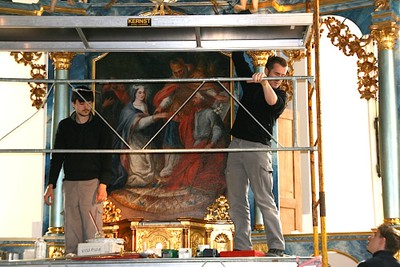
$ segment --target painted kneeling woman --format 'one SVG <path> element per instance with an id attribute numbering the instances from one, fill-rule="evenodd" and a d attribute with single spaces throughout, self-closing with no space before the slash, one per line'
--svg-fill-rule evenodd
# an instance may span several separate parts
<path id="1" fill-rule="evenodd" d="M 146 102 L 146 89 L 144 85 L 134 85 L 132 88 L 132 102 L 124 107 L 121 113 L 117 131 L 124 139 L 129 144 L 131 149 L 139 150 L 144 148 L 147 143 L 152 137 L 157 130 L 154 124 L 161 119 L 169 118 L 167 113 L 159 113 L 152 115 L 149 112 L 149 108 Z M 119 179 L 124 181 L 125 187 L 129 188 L 136 187 L 144 187 L 152 183 L 154 178 L 156 169 L 152 153 L 131 153 L 129 154 L 121 154 L 119 158 L 120 160 Z M 127 149 L 126 145 L 118 139 L 115 147 Z M 151 144 L 146 148 L 152 148 Z"/>

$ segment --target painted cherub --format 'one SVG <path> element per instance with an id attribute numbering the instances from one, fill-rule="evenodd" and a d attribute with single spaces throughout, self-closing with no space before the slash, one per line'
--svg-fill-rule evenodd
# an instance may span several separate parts
<path id="1" fill-rule="evenodd" d="M 247 10 L 247 0 L 240 0 L 240 4 L 236 4 L 234 7 L 234 11 L 237 13 L 239 13 L 243 11 Z M 258 0 L 252 0 L 251 3 L 251 5 L 252 7 L 248 9 L 250 12 L 251 13 L 257 13 L 258 11 Z"/>

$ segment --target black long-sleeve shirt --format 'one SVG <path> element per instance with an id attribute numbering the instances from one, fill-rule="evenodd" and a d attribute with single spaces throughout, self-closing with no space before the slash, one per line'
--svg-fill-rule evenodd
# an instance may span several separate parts
<path id="1" fill-rule="evenodd" d="M 258 83 L 246 83 L 246 81 L 242 81 L 241 86 L 243 90 L 243 94 L 240 101 L 244 106 L 263 126 L 269 133 L 269 134 L 249 116 L 245 110 L 241 107 L 239 107 L 234 124 L 231 130 L 231 134 L 235 137 L 249 141 L 267 144 L 270 142 L 273 128 L 277 119 L 283 112 L 286 106 L 287 93 L 280 88 L 274 89 L 278 99 L 275 105 L 272 106 L 267 103 L 264 96 L 262 85 Z M 232 52 L 232 58 L 234 63 L 237 76 L 242 78 L 251 77 L 253 73 L 250 68 L 249 64 L 245 60 L 243 52 Z"/>
<path id="2" fill-rule="evenodd" d="M 388 251 L 381 250 L 374 253 L 372 258 L 369 259 L 358 264 L 358 267 L 400 267 L 400 264 L 398 260 Z"/>
<path id="3" fill-rule="evenodd" d="M 111 154 L 107 153 L 53 153 L 50 165 L 49 182 L 55 189 L 60 170 L 63 166 L 65 175 L 64 180 L 78 181 L 87 180 L 98 178 L 101 183 L 109 185 L 111 181 Z M 111 149 L 111 132 L 105 124 L 96 116 L 91 116 L 88 122 L 79 125 L 75 120 L 75 112 L 71 116 L 61 121 L 58 126 L 54 145 L 54 149 Z"/>

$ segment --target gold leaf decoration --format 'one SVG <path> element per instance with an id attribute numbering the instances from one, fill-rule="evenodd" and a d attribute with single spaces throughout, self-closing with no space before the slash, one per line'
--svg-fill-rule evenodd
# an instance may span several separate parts
<path id="1" fill-rule="evenodd" d="M 120 220 L 122 216 L 121 214 L 121 210 L 114 205 L 110 200 L 106 199 L 103 203 L 103 222 L 105 223 L 109 223 L 116 222 Z"/>
<path id="2" fill-rule="evenodd" d="M 321 22 L 326 25 L 329 31 L 327 37 L 331 39 L 332 44 L 337 47 L 347 56 L 357 55 L 358 59 L 357 67 L 358 79 L 358 90 L 361 94 L 361 98 L 368 100 L 372 98 L 375 98 L 378 90 L 378 70 L 376 58 L 372 52 L 367 52 L 365 48 L 372 40 L 371 35 L 367 38 L 359 38 L 353 34 L 351 32 L 348 26 L 332 17 L 329 17 Z"/>
<path id="3" fill-rule="evenodd" d="M 30 74 L 32 79 L 45 79 L 47 76 L 46 69 L 46 65 L 39 65 L 33 63 L 41 58 L 42 54 L 41 52 L 11 52 L 10 55 L 14 57 L 15 61 L 19 64 L 24 64 L 25 66 L 29 65 L 31 68 Z M 35 106 L 38 110 L 43 104 L 43 100 L 46 95 L 47 85 L 41 82 L 40 83 L 30 82 L 29 81 L 29 85 L 31 89 L 30 92 L 31 93 L 30 98 L 32 101 L 32 106 Z"/>
<path id="4" fill-rule="evenodd" d="M 283 53 L 287 58 L 288 65 L 288 69 L 287 76 L 293 76 L 294 74 L 294 63 L 306 57 L 306 55 L 304 51 L 300 50 L 284 50 Z M 293 87 L 292 83 L 288 80 L 284 80 L 281 86 L 284 91 L 288 94 L 288 97 L 287 101 L 291 101 L 293 97 Z"/>
<path id="5" fill-rule="evenodd" d="M 216 199 L 214 203 L 210 205 L 207 209 L 208 211 L 206 214 L 204 219 L 208 221 L 230 221 L 230 217 L 228 213 L 229 207 L 228 201 L 225 196 L 222 195 Z"/>

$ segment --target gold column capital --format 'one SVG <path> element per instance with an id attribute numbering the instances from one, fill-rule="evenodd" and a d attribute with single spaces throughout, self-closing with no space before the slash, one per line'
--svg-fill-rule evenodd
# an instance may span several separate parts
<path id="1" fill-rule="evenodd" d="M 67 70 L 70 68 L 72 60 L 76 55 L 76 53 L 72 52 L 53 52 L 49 53 L 50 58 L 53 62 L 53 64 L 56 70 Z"/>
<path id="2" fill-rule="evenodd" d="M 270 50 L 268 51 L 246 51 L 247 55 L 251 57 L 253 64 L 256 67 L 265 67 L 269 57 L 275 55 L 275 51 Z"/>
<path id="3" fill-rule="evenodd" d="M 378 22 L 370 26 L 371 30 L 371 34 L 376 41 L 378 45 L 379 50 L 393 50 L 395 46 L 395 44 L 399 36 L 399 26 L 393 21 L 385 21 L 381 22 Z"/>
<path id="4" fill-rule="evenodd" d="M 63 235 L 64 233 L 64 227 L 49 227 L 48 230 L 47 234 L 58 235 Z"/>
<path id="5" fill-rule="evenodd" d="M 390 1 L 388 0 L 374 0 L 375 11 L 389 10 L 390 8 Z"/>
<path id="6" fill-rule="evenodd" d="M 294 63 L 294 62 L 299 61 L 304 58 L 306 57 L 306 53 L 302 50 L 285 50 L 284 49 L 283 54 L 288 57 L 288 63 L 292 68 Z"/>
<path id="7" fill-rule="evenodd" d="M 393 225 L 400 225 L 400 218 L 384 218 L 384 223 L 387 223 Z"/>

